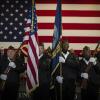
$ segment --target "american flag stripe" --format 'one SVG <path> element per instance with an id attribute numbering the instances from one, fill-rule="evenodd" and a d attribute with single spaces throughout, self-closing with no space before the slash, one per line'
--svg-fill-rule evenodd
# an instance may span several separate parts
<path id="1" fill-rule="evenodd" d="M 76 36 L 78 37 L 74 36 L 70 37 L 71 36 L 65 36 L 61 38 L 66 39 L 67 39 L 72 43 L 95 43 L 99 41 L 100 37 L 88 37 Z M 38 40 L 43 41 L 47 43 L 52 41 L 52 36 L 42 36 L 38 38 L 40 39 Z"/>
<path id="2" fill-rule="evenodd" d="M 100 11 L 96 11 L 86 10 L 81 11 L 79 10 L 63 10 L 62 12 L 62 16 L 78 16 L 82 17 L 80 16 L 85 17 L 92 17 L 90 16 L 95 17 L 100 17 Z M 44 15 L 45 16 L 55 16 L 56 11 L 52 10 L 37 10 L 37 15 L 40 16 Z M 48 12 L 49 12 L 49 13 L 48 14 Z"/>
<path id="3" fill-rule="evenodd" d="M 62 0 L 62 3 L 67 4 L 65 3 L 70 4 L 100 4 L 100 1 L 98 0 L 76 0 L 78 1 L 74 0 Z M 41 3 L 41 0 L 37 0 L 36 3 L 46 4 L 51 3 L 56 3 L 56 0 L 49 0 L 51 1 L 47 0 L 43 0 Z"/>
<path id="4" fill-rule="evenodd" d="M 100 31 L 98 30 L 80 30 L 82 31 L 78 30 L 63 30 L 63 36 L 89 36 L 93 37 L 91 36 L 96 37 L 100 36 L 99 32 L 100 34 Z M 52 29 L 46 30 L 41 29 L 37 32 L 41 33 L 40 32 L 42 33 L 38 35 L 41 36 L 46 36 L 44 35 L 49 36 L 53 36 L 53 30 Z M 49 33 L 49 34 L 48 35 L 48 33 Z"/>
<path id="5" fill-rule="evenodd" d="M 80 30 L 84 30 L 82 29 L 87 30 L 100 30 L 100 24 L 95 23 L 93 24 L 88 24 L 74 23 L 64 23 L 62 24 L 63 26 L 64 31 L 65 29 L 69 30 L 70 29 L 74 30 L 75 29 Z M 41 29 L 52 29 L 53 27 L 53 23 L 38 23 L 38 28 Z M 63 32 L 62 31 L 62 33 L 63 33 Z"/>
<path id="6" fill-rule="evenodd" d="M 62 10 L 82 10 L 82 11 L 86 10 L 89 11 L 87 10 L 95 11 L 99 11 L 100 9 L 100 3 L 96 4 L 62 4 Z M 37 6 L 37 10 L 55 10 L 56 8 L 56 3 L 54 4 L 49 4 L 51 3 L 45 4 L 40 4 L 42 3 L 35 5 Z M 42 5 L 42 9 L 41 7 Z"/>

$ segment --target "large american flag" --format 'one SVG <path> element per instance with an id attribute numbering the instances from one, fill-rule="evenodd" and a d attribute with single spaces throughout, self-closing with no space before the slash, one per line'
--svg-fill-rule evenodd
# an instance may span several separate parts
<path id="1" fill-rule="evenodd" d="M 68 39 L 70 43 L 70 48 L 68 49 L 72 48 L 78 51 L 82 50 L 82 49 L 85 45 L 90 46 L 91 49 L 94 50 L 98 41 L 100 40 L 100 0 L 62 0 L 62 16 L 63 16 L 62 20 L 63 26 L 62 35 L 63 37 Z M 1 4 L 0 9 L 0 46 L 7 47 L 11 44 L 17 47 L 19 47 L 22 41 L 24 30 L 24 24 L 27 14 L 27 9 L 29 8 L 31 0 L 1 0 L 0 3 Z M 49 46 L 51 46 L 52 39 L 54 27 L 54 20 L 56 9 L 56 4 L 57 4 L 56 0 L 36 0 L 37 15 L 38 17 L 37 22 L 38 20 L 38 27 L 39 41 L 45 43 L 45 48 L 47 48 Z"/>
<path id="2" fill-rule="evenodd" d="M 63 28 L 62 33 L 62 37 L 68 39 L 70 43 L 70 48 L 68 49 L 72 48 L 75 49 L 75 50 L 80 52 L 85 45 L 90 46 L 91 49 L 94 50 L 97 44 L 98 40 L 100 40 L 100 0 L 62 0 L 62 17 L 63 15 L 62 22 L 63 23 L 62 26 Z M 46 45 L 45 46 L 51 45 L 50 42 L 51 44 L 53 34 L 54 26 L 54 19 L 55 17 L 57 0 L 37 0 L 37 9 L 38 21 L 38 25 L 39 31 L 38 29 L 39 37 L 39 41 L 41 41 L 45 42 Z"/>

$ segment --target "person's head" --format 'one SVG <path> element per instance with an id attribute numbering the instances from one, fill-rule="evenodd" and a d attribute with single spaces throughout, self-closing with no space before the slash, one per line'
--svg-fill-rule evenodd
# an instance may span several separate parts
<path id="1" fill-rule="evenodd" d="M 83 57 L 88 60 L 89 60 L 89 59 L 91 56 L 91 52 L 90 47 L 86 46 L 83 48 Z"/>
<path id="2" fill-rule="evenodd" d="M 9 46 L 7 52 L 7 57 L 11 58 L 9 59 L 14 59 L 16 50 L 15 49 L 13 46 Z"/>
<path id="3" fill-rule="evenodd" d="M 43 54 L 44 52 L 44 44 L 43 43 L 39 43 L 39 55 Z"/>
<path id="4" fill-rule="evenodd" d="M 62 40 L 62 50 L 65 54 L 67 52 L 69 47 L 69 43 L 68 40 Z"/>

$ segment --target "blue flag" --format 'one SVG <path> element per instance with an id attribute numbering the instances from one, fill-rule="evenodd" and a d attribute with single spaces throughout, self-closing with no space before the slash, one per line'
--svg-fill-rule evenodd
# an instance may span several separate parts
<path id="1" fill-rule="evenodd" d="M 52 53 L 52 63 L 51 61 L 52 65 L 51 64 L 52 68 L 52 76 L 53 74 L 59 65 L 59 61 L 60 49 L 60 37 L 62 33 L 62 25 L 61 20 L 62 22 L 61 17 L 62 19 L 61 12 L 61 0 L 57 0 L 57 4 L 56 13 L 55 19 L 54 30 L 53 38 L 52 47 L 53 52 Z"/>

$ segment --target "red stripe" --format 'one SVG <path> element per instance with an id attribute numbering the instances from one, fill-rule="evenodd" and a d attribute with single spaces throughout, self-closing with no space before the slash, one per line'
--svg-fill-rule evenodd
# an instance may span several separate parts
<path id="1" fill-rule="evenodd" d="M 62 0 L 62 3 L 65 4 L 100 4 L 100 0 Z M 36 0 L 36 4 L 37 3 L 45 4 L 52 3 L 50 4 L 57 3 L 57 0 Z"/>
<path id="2" fill-rule="evenodd" d="M 63 29 L 68 29 L 75 30 L 73 29 L 82 30 L 100 30 L 100 24 L 86 24 L 72 23 L 63 23 Z M 54 23 L 38 23 L 38 28 L 41 29 L 53 29 L 54 27 Z"/>
<path id="3" fill-rule="evenodd" d="M 27 80 L 27 85 L 29 90 L 33 88 L 29 78 L 28 75 L 26 79 L 27 79 L 26 82 Z"/>
<path id="4" fill-rule="evenodd" d="M 33 53 L 36 61 L 37 66 L 38 64 L 38 57 L 36 52 L 36 48 L 34 44 L 33 45 L 32 37 L 30 37 L 29 41 L 30 39 L 29 43 L 31 47 Z"/>
<path id="5" fill-rule="evenodd" d="M 86 10 L 82 11 L 74 10 L 76 11 L 72 10 L 62 10 L 62 16 L 74 16 L 87 17 L 100 17 L 100 11 L 86 11 L 88 10 L 84 11 Z M 40 16 L 55 16 L 56 12 L 55 10 L 37 10 L 37 15 Z M 49 12 L 49 13 L 48 14 L 48 12 Z"/>
<path id="6" fill-rule="evenodd" d="M 27 36 L 28 36 L 30 32 L 31 31 L 28 31 L 24 33 L 26 37 Z"/>
<path id="7" fill-rule="evenodd" d="M 73 37 L 69 36 L 64 36 L 63 39 L 65 39 L 69 40 L 70 43 L 97 43 L 100 39 L 100 37 L 84 37 L 72 36 Z M 46 43 L 52 42 L 53 37 L 51 36 L 39 36 L 39 41 L 42 42 L 48 42 Z"/>
<path id="8" fill-rule="evenodd" d="M 29 67 L 32 73 L 33 79 L 34 79 L 36 84 L 37 84 L 36 75 L 36 73 L 34 67 L 32 63 L 32 59 L 29 55 L 28 60 Z"/>

